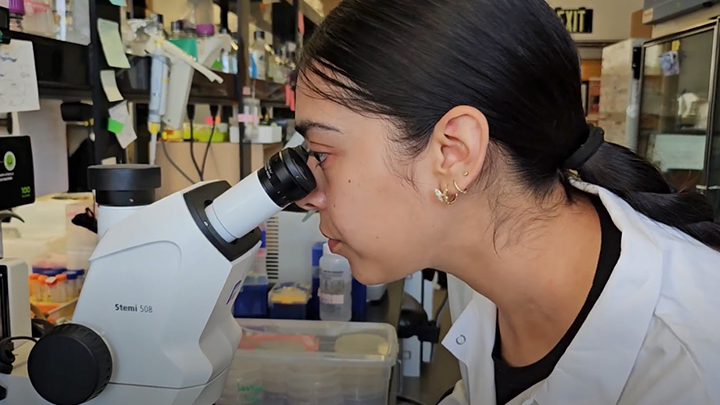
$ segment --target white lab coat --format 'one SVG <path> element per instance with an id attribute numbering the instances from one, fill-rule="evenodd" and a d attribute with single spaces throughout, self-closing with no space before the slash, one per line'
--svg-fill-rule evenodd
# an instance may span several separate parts
<path id="1" fill-rule="evenodd" d="M 597 186 L 578 183 L 577 187 L 599 196 L 622 235 L 621 256 L 601 296 L 569 347 L 548 378 L 532 387 L 509 403 L 513 405 L 697 405 L 720 404 L 720 254 L 675 229 L 657 223 L 638 213 L 617 196 Z M 463 379 L 457 385 L 452 395 L 442 401 L 440 405 L 495 405 L 494 373 L 492 356 L 496 329 L 496 308 L 494 304 L 457 279 L 449 276 L 450 306 L 454 324 L 442 344 L 459 359 Z"/>

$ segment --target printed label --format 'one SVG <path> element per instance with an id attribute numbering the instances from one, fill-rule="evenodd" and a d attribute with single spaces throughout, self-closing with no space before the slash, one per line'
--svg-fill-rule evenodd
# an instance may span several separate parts
<path id="1" fill-rule="evenodd" d="M 333 294 L 319 293 L 319 295 L 321 303 L 325 304 L 336 305 L 340 305 L 344 303 L 344 295 L 340 294 Z"/>

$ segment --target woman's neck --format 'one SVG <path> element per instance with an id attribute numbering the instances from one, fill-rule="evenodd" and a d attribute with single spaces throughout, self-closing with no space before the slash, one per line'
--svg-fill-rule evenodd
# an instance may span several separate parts
<path id="1" fill-rule="evenodd" d="M 502 245 L 494 242 L 478 249 L 477 239 L 470 236 L 474 232 L 477 236 L 477 229 L 465 229 L 459 240 L 467 243 L 453 259 L 452 273 L 475 290 L 495 303 L 498 308 L 498 323 L 502 337 L 502 353 L 505 361 L 514 366 L 521 366 L 531 364 L 539 360 L 552 350 L 570 327 L 580 311 L 591 288 L 597 265 L 601 242 L 601 230 L 597 212 L 587 197 L 581 197 L 572 205 L 561 205 L 545 218 L 514 228 L 511 232 L 521 233 L 516 235 L 494 235 L 490 231 L 490 236 L 504 238 Z"/>

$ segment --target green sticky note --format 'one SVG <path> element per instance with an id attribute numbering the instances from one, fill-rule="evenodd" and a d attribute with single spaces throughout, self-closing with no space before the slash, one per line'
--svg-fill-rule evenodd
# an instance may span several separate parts
<path id="1" fill-rule="evenodd" d="M 111 3 L 116 6 L 121 7 L 126 7 L 126 1 L 124 0 L 110 0 Z"/>
<path id="2" fill-rule="evenodd" d="M 121 133 L 125 125 L 121 122 L 117 121 L 113 119 L 109 119 L 108 122 L 108 130 L 113 133 L 117 134 Z"/>

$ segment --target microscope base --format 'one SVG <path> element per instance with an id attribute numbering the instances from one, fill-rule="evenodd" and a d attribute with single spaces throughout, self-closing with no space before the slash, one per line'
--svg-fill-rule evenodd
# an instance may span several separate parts
<path id="1" fill-rule="evenodd" d="M 118 405 L 135 404 L 196 405 L 212 405 L 221 396 L 228 374 L 227 368 L 210 382 L 200 386 L 181 388 L 168 388 L 114 384 L 110 383 L 99 397 L 86 403 L 88 405 Z M 0 405 L 52 405 L 37 394 L 30 381 L 27 370 L 27 361 L 33 344 L 29 343 L 19 348 L 14 352 L 17 358 L 14 369 L 11 375 L 0 374 L 0 392 L 5 388 L 7 397 L 0 399 Z"/>

